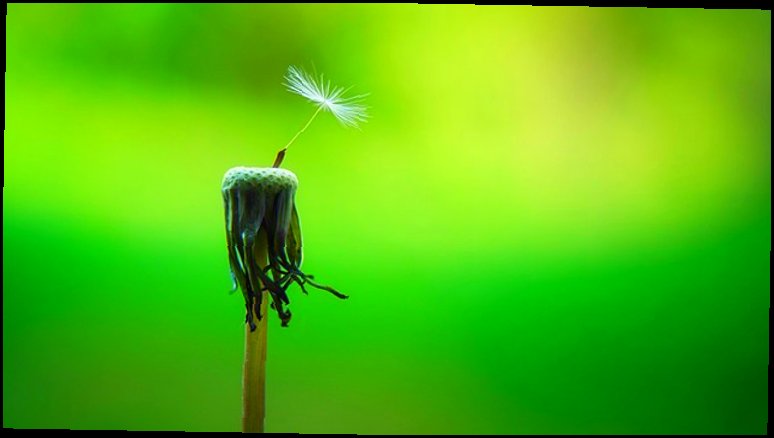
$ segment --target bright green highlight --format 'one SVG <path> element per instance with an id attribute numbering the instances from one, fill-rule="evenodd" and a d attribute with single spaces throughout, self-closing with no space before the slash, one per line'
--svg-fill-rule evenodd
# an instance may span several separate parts
<path id="1" fill-rule="evenodd" d="M 762 11 L 609 9 L 395 5 L 61 5 L 11 4 L 8 8 L 3 212 L 3 426 L 18 428 L 238 431 L 240 423 L 244 304 L 241 294 L 231 295 L 220 183 L 232 166 L 271 166 L 276 153 L 311 116 L 315 108 L 281 86 L 288 65 L 315 67 L 333 81 L 368 95 L 370 119 L 359 131 L 342 127 L 332 116 L 321 114 L 290 149 L 282 165 L 299 176 L 297 200 L 304 239 L 304 270 L 351 297 L 343 302 L 323 291 L 289 289 L 293 319 L 286 330 L 270 315 L 266 431 L 315 433 L 766 433 L 771 179 L 771 15 Z"/>

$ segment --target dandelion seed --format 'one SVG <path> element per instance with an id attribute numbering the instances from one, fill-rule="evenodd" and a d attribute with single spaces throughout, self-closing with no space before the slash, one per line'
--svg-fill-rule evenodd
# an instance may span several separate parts
<path id="1" fill-rule="evenodd" d="M 360 103 L 367 94 L 348 97 L 342 97 L 347 90 L 340 87 L 331 87 L 330 81 L 326 82 L 321 74 L 318 81 L 310 75 L 294 66 L 290 66 L 285 78 L 288 83 L 285 84 L 289 91 L 302 96 L 317 104 L 320 109 L 327 109 L 345 126 L 357 127 L 358 123 L 365 122 L 368 117 L 366 107 Z"/>
<path id="2" fill-rule="evenodd" d="M 330 111 L 344 126 L 358 128 L 360 123 L 364 123 L 368 119 L 367 108 L 361 101 L 368 94 L 363 94 L 350 97 L 343 97 L 349 89 L 331 86 L 330 81 L 326 81 L 322 75 L 317 79 L 295 66 L 290 66 L 285 77 L 287 90 L 307 99 L 316 105 L 317 109 L 303 128 L 295 134 L 290 141 L 278 154 L 273 167 L 279 167 L 284 157 L 286 151 L 299 135 L 304 132 L 322 110 Z"/>

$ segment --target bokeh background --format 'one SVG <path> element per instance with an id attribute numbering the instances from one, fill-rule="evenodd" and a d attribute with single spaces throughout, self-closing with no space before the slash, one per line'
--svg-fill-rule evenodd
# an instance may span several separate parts
<path id="1" fill-rule="evenodd" d="M 276 153 L 313 113 L 313 106 L 282 88 L 282 78 L 290 63 L 314 69 L 356 93 L 368 92 L 372 118 L 360 131 L 342 128 L 331 115 L 318 118 L 296 142 L 284 162 L 302 181 L 297 197 L 305 241 L 305 270 L 352 296 L 343 302 L 324 292 L 291 292 L 292 325 L 283 330 L 274 314 L 270 320 L 266 428 L 271 432 L 374 433 L 765 433 L 767 421 L 771 147 L 771 13 L 762 11 L 553 8 L 408 5 L 78 5 L 10 4 L 7 13 L 3 217 L 3 426 L 21 428 L 235 431 L 240 429 L 244 307 L 240 293 L 231 296 L 220 185 L 225 170 L 236 165 L 270 166 Z"/>

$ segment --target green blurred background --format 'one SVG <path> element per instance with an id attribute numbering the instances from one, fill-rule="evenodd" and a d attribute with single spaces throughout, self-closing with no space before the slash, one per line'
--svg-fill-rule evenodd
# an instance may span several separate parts
<path id="1" fill-rule="evenodd" d="M 280 85 L 289 64 L 313 68 L 356 93 L 368 92 L 372 118 L 360 131 L 342 128 L 332 116 L 319 117 L 297 141 L 284 162 L 302 181 L 297 197 L 305 241 L 305 270 L 352 296 L 344 303 L 324 292 L 290 294 L 294 319 L 286 330 L 272 314 L 269 337 L 266 428 L 272 432 L 373 433 L 765 433 L 767 418 L 771 147 L 771 14 L 762 11 L 553 8 L 405 5 L 13 5 L 8 5 L 3 210 L 3 426 L 21 428 L 235 431 L 240 429 L 244 306 L 240 293 L 231 296 L 220 185 L 225 170 L 236 165 L 270 166 L 276 153 L 310 116 L 314 107 Z"/>

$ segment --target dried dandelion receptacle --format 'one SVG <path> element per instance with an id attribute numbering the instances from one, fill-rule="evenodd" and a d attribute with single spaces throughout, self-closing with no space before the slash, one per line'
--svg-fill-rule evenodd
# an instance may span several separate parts
<path id="1" fill-rule="evenodd" d="M 303 273 L 300 269 L 302 261 L 302 239 L 299 218 L 294 199 L 299 181 L 293 172 L 280 168 L 265 168 L 235 167 L 226 172 L 222 184 L 229 258 L 233 278 L 243 293 L 246 307 L 246 321 L 253 332 L 256 327 L 254 318 L 263 319 L 260 309 L 264 291 L 268 292 L 272 308 L 278 313 L 283 327 L 287 326 L 291 317 L 287 289 L 293 283 L 298 284 L 303 293 L 307 294 L 306 285 L 325 290 L 342 299 L 348 298 L 331 287 L 316 283 L 313 276 Z M 268 260 L 258 260 L 264 253 L 268 255 Z M 257 247 L 265 241 L 266 248 Z M 263 232 L 265 239 L 260 238 Z"/>

